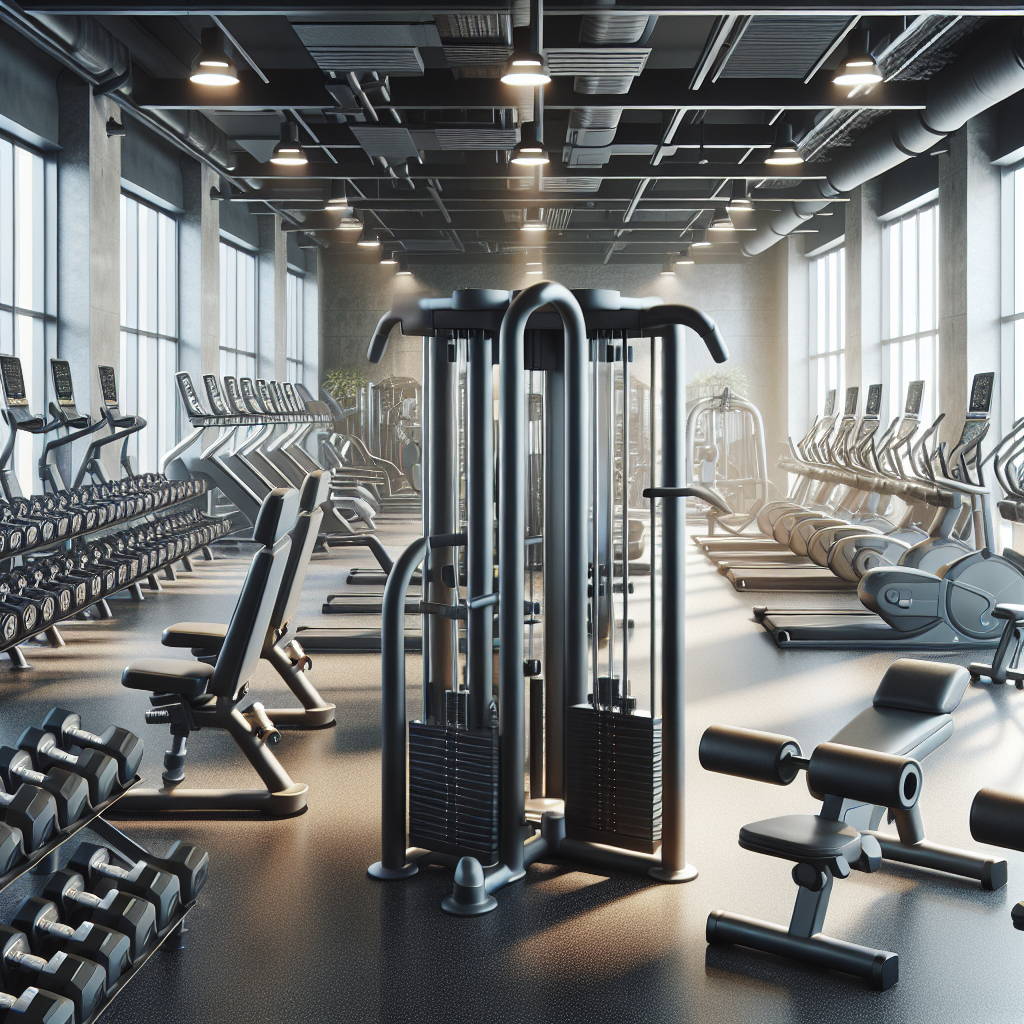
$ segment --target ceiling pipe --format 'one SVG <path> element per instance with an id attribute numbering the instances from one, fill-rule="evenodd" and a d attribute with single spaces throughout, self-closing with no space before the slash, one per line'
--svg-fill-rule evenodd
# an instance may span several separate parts
<path id="1" fill-rule="evenodd" d="M 949 134 L 962 128 L 969 120 L 1024 88 L 1024 31 L 1018 21 L 1012 28 L 996 30 L 927 82 L 925 109 L 889 114 L 873 124 L 853 145 L 835 154 L 826 178 L 798 186 L 800 197 L 778 213 L 759 212 L 753 216 L 757 229 L 741 242 L 740 249 L 746 256 L 755 256 L 776 244 L 842 193 L 847 192 L 914 157 L 927 152 Z"/>

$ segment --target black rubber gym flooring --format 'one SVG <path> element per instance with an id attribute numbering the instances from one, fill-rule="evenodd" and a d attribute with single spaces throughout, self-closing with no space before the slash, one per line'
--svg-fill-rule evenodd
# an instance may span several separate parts
<path id="1" fill-rule="evenodd" d="M 825 931 L 834 936 L 899 952 L 901 981 L 881 994 L 850 978 L 739 949 L 707 948 L 703 932 L 708 911 L 718 907 L 787 925 L 795 893 L 788 863 L 739 850 L 739 826 L 761 817 L 815 809 L 802 781 L 783 789 L 702 772 L 696 760 L 697 739 L 708 723 L 730 723 L 795 735 L 807 752 L 865 706 L 892 655 L 778 650 L 750 617 L 751 597 L 737 594 L 694 548 L 690 557 L 688 636 L 688 853 L 700 876 L 686 886 L 663 886 L 635 876 L 594 874 L 570 864 L 540 864 L 498 895 L 499 910 L 479 919 L 451 919 L 438 906 L 451 887 L 451 875 L 434 867 L 405 882 L 377 883 L 364 871 L 379 855 L 379 658 L 371 655 L 317 655 L 311 676 L 325 696 L 339 705 L 336 729 L 285 735 L 278 756 L 295 780 L 310 784 L 309 811 L 290 821 L 127 821 L 120 825 L 161 854 L 175 837 L 210 848 L 211 878 L 192 916 L 185 950 L 157 954 L 105 1014 L 110 1024 L 516 1021 L 627 1022 L 1020 1021 L 1024 935 L 1013 930 L 1008 911 L 1024 894 L 1024 856 L 1010 853 L 1010 885 L 996 894 L 939 873 L 890 865 L 836 883 Z M 222 619 L 230 613 L 247 562 L 239 557 L 204 564 L 140 606 L 119 600 L 114 622 L 68 626 L 68 648 L 28 653 L 34 669 L 19 673 L 0 665 L 0 740 L 8 744 L 56 703 L 79 711 L 90 729 L 115 721 L 143 733 L 147 748 L 142 773 L 158 781 L 167 728 L 145 726 L 146 695 L 119 687 L 120 671 L 133 658 L 160 654 L 160 629 L 179 619 Z M 923 819 L 933 841 L 971 847 L 967 815 L 974 792 L 983 785 L 1024 790 L 1024 693 L 1004 688 L 969 690 L 956 716 L 956 734 L 924 762 Z M 224 735 L 203 730 L 190 741 L 188 785 L 254 786 L 257 778 Z M 318 608 L 353 553 L 314 559 L 297 621 L 330 624 Z M 252 694 L 270 706 L 287 698 L 274 672 L 261 665 Z M 785 595 L 777 603 L 798 607 L 850 599 Z M 0 895 L 0 912 L 8 914 L 29 883 Z M 410 658 L 410 712 L 418 691 L 418 659 Z M 393 550 L 412 534 L 394 527 L 383 536 Z"/>

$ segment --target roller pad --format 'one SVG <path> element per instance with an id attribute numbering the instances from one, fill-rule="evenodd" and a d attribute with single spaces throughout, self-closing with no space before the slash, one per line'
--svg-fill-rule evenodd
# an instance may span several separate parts
<path id="1" fill-rule="evenodd" d="M 982 789 L 975 796 L 970 813 L 970 828 L 972 837 L 977 841 L 1004 848 L 1024 851 L 1024 798 L 1018 795 L 991 789 Z"/>
<path id="2" fill-rule="evenodd" d="M 906 658 L 901 658 L 892 663 L 886 671 L 873 697 L 873 704 L 877 707 L 886 707 L 937 715 L 951 713 L 959 705 L 970 679 L 970 674 L 964 666 Z"/>
<path id="3" fill-rule="evenodd" d="M 808 784 L 812 792 L 848 798 L 898 810 L 915 807 L 920 794 L 922 778 L 920 764 L 913 759 L 835 743 L 822 743 L 812 752 L 808 769 Z"/>
<path id="4" fill-rule="evenodd" d="M 791 783 L 800 769 L 790 759 L 801 755 L 801 751 L 797 742 L 790 737 L 735 727 L 715 725 L 708 728 L 700 740 L 699 759 L 702 766 L 707 770 L 783 786 Z"/>

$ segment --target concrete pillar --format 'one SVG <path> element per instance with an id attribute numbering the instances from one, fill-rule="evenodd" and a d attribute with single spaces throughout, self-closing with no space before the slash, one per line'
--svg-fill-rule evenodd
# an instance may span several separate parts
<path id="1" fill-rule="evenodd" d="M 881 347 L 882 249 L 883 227 L 878 218 L 878 181 L 866 183 L 854 190 L 845 206 L 845 274 L 846 280 L 845 303 L 845 373 L 847 386 L 859 386 L 863 398 L 869 385 L 882 382 L 882 356 Z M 903 396 L 883 395 L 883 421 L 888 410 L 902 410 Z"/>
<path id="2" fill-rule="evenodd" d="M 107 138 L 105 121 L 121 112 L 107 97 L 93 98 L 90 87 L 65 70 L 59 77 L 58 234 L 60 241 L 57 264 L 58 282 L 59 355 L 70 361 L 78 401 L 96 417 L 102 412 L 96 365 L 120 366 L 120 137 Z M 119 476 L 117 446 L 108 446 L 104 453 L 104 463 L 112 476 Z"/>
<path id="3" fill-rule="evenodd" d="M 313 270 L 307 270 L 303 282 L 303 339 L 304 375 L 302 381 L 314 396 L 318 396 L 319 384 L 321 378 L 320 369 L 319 318 L 319 258 Z M 318 246 L 317 253 L 321 251 Z"/>
<path id="4" fill-rule="evenodd" d="M 788 385 L 780 395 L 780 401 L 786 403 L 785 415 L 779 414 L 775 420 L 785 426 L 788 435 L 796 438 L 804 435 L 815 411 L 810 408 L 809 335 L 809 260 L 804 254 L 804 235 L 791 235 L 777 246 L 779 250 L 785 250 L 784 259 L 780 260 L 780 272 L 785 280 L 780 292 L 783 297 L 779 329 L 786 360 Z M 767 434 L 769 465 L 776 483 L 784 493 L 788 486 L 784 475 L 775 466 L 785 438 L 768 428 Z"/>
<path id="5" fill-rule="evenodd" d="M 259 378 L 283 380 L 286 372 L 286 292 L 287 252 L 286 237 L 280 229 L 281 217 L 276 215 L 259 217 L 258 292 L 259 299 L 258 320 L 259 325 L 257 371 Z"/>
<path id="6" fill-rule="evenodd" d="M 190 373 L 199 388 L 202 373 L 219 373 L 220 313 L 219 222 L 220 203 L 210 199 L 210 189 L 218 183 L 217 177 L 209 168 L 183 155 L 181 162 L 184 202 L 184 213 L 179 221 L 179 262 L 180 322 L 179 369 Z"/>
<path id="7" fill-rule="evenodd" d="M 954 442 L 967 408 L 968 390 L 974 373 L 999 369 L 1000 343 L 1000 172 L 991 165 L 996 126 L 995 116 L 990 112 L 975 118 L 950 138 L 950 152 L 939 159 L 939 408 L 947 413 L 945 437 Z M 999 424 L 999 387 L 997 382 L 993 420 Z"/>

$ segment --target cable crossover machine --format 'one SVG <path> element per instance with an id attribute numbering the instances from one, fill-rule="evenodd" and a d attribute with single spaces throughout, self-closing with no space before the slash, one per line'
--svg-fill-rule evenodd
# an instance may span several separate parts
<path id="1" fill-rule="evenodd" d="M 664 881 L 686 881 L 697 874 L 686 862 L 684 840 L 684 676 L 685 498 L 695 496 L 721 507 L 719 496 L 687 481 L 685 328 L 693 330 L 718 363 L 728 356 L 715 322 L 691 307 L 542 282 L 516 294 L 490 290 L 459 290 L 450 298 L 404 297 L 379 323 L 368 350 L 370 362 L 381 362 L 393 327 L 424 338 L 424 535 L 405 548 L 388 577 L 382 605 L 382 852 L 368 873 L 381 880 L 405 879 L 429 863 L 455 867 L 453 894 L 441 903 L 446 912 L 466 916 L 492 911 L 495 891 L 524 876 L 526 866 L 541 859 L 568 859 L 607 869 L 634 870 Z M 629 501 L 624 472 L 614 472 L 615 452 L 630 453 L 629 415 L 622 416 L 622 444 L 608 438 L 600 410 L 618 382 L 628 396 L 632 339 L 651 339 L 651 391 L 661 373 L 660 473 L 650 466 L 651 533 L 656 499 L 662 499 L 660 587 L 651 543 L 651 710 L 639 710 L 629 682 Z M 544 371 L 542 601 L 526 601 L 527 557 L 527 372 Z M 404 630 L 408 588 L 423 561 L 423 708 L 418 720 L 407 722 Z M 455 458 L 455 339 L 467 344 L 464 465 Z M 622 594 L 621 660 L 613 660 L 614 627 L 609 630 L 602 660 L 599 601 Z M 622 504 L 621 556 L 617 562 L 609 517 L 617 491 Z M 543 664 L 523 642 L 540 618 L 544 628 Z M 530 683 L 530 800 L 525 792 L 527 677 Z M 655 691 L 655 635 L 660 641 L 660 702 Z M 497 376 L 500 434 L 495 444 L 493 403 Z M 659 366 L 653 338 L 661 338 Z M 465 664 L 458 659 L 465 633 Z"/>

